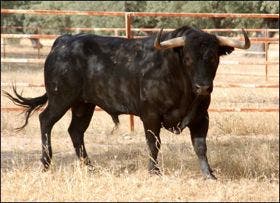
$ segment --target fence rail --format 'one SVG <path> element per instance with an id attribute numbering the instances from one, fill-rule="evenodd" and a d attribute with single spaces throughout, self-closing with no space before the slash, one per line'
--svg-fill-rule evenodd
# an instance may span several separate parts
<path id="1" fill-rule="evenodd" d="M 255 61 L 251 62 L 245 61 L 240 62 L 240 61 L 221 60 L 220 63 L 220 65 L 275 65 L 279 64 L 279 61 L 262 61 L 264 62 L 259 61 Z M 28 63 L 39 64 L 43 64 L 45 63 L 45 59 L 27 58 L 1 58 L 1 63 Z"/>
<path id="2" fill-rule="evenodd" d="M 215 84 L 214 87 L 223 88 L 279 88 L 279 84 L 250 84 L 232 83 L 228 83 L 224 84 L 220 83 L 219 84 Z M 43 84 L 34 84 L 22 82 L 14 83 L 9 83 L 1 82 L 1 87 L 12 87 L 13 85 L 17 87 L 45 87 L 45 85 Z"/>
<path id="3" fill-rule="evenodd" d="M 34 14 L 39 15 L 75 15 L 94 16 L 113 16 L 111 17 L 120 16 L 124 16 L 125 14 L 125 12 L 109 12 L 101 11 L 103 12 L 95 11 L 75 11 L 51 10 L 35 10 L 11 9 L 1 9 L 1 14 L 26 14 L 30 15 Z"/>
<path id="4" fill-rule="evenodd" d="M 23 38 L 28 39 L 32 38 L 37 39 L 55 39 L 61 35 L 57 35 L 39 34 L 1 34 L 1 38 L 5 39 L 10 38 L 21 39 Z M 262 43 L 267 42 L 272 43 L 274 42 L 279 43 L 279 38 L 260 37 L 250 37 L 250 41 L 254 43 L 254 42 L 258 42 Z M 236 37 L 236 39 L 242 40 L 244 39 L 240 37 Z M 133 36 L 136 37 L 147 37 L 145 36 Z"/>
<path id="5" fill-rule="evenodd" d="M 175 13 L 153 12 L 116 12 L 94 11 L 74 11 L 68 10 L 70 11 L 56 10 L 28 10 L 16 9 L 18 10 L 12 9 L 1 9 L 1 14 L 26 14 L 47 15 L 75 15 L 96 16 L 122 16 L 129 15 L 132 17 L 196 17 L 217 18 L 225 18 L 223 17 L 232 18 L 279 18 L 279 14 L 262 14 L 240 13 Z"/>
<path id="6" fill-rule="evenodd" d="M 215 108 L 211 108 L 207 110 L 210 112 L 279 112 L 279 108 Z M 12 112 L 17 112 L 24 111 L 24 108 L 16 107 L 1 107 L 1 111 Z M 98 108 L 95 108 L 95 111 L 103 111 L 100 107 L 96 107 Z M 38 111 L 42 111 L 45 109 L 43 108 L 42 108 Z"/>
<path id="7" fill-rule="evenodd" d="M 110 31 L 114 32 L 125 31 L 127 30 L 124 28 L 101 28 L 95 27 L 97 28 L 76 27 L 65 27 L 64 30 L 74 31 L 78 30 L 79 31 Z M 236 28 L 234 29 L 229 29 L 221 28 L 217 29 L 214 28 L 210 29 L 202 29 L 203 31 L 210 32 L 240 32 L 243 30 L 241 29 Z M 245 30 L 248 32 L 264 32 L 266 29 L 267 31 L 268 32 L 279 32 L 279 29 L 271 29 L 249 28 Z M 131 31 L 135 31 L 152 32 L 156 32 L 160 31 L 161 28 L 131 28 Z M 22 26 L 1 26 L 1 30 L 6 29 L 32 29 L 37 28 L 39 27 L 29 26 L 24 27 Z M 176 29 L 172 28 L 166 28 L 163 30 L 168 31 L 172 31 Z M 40 28 L 40 30 L 46 29 L 50 29 L 54 30 L 56 28 Z"/>

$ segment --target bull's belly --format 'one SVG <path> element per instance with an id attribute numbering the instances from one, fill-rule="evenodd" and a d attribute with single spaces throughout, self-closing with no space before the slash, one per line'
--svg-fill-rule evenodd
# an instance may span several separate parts
<path id="1" fill-rule="evenodd" d="M 83 94 L 83 99 L 100 107 L 109 113 L 118 114 L 131 114 L 138 115 L 139 92 L 139 88 L 135 80 L 130 80 L 125 77 L 114 77 L 114 75 L 107 73 L 106 75 L 105 73 L 97 76 L 88 76 L 88 79 L 84 81 Z"/>
<path id="2" fill-rule="evenodd" d="M 97 94 L 94 92 L 91 94 L 84 94 L 83 99 L 86 103 L 90 103 L 94 104 L 110 114 L 116 114 L 114 115 L 124 114 L 128 114 L 139 115 L 138 110 L 138 106 L 136 100 L 129 96 L 129 95 L 125 98 L 120 97 L 120 95 L 116 96 L 112 94 L 106 94 L 104 90 L 102 94 Z"/>
<path id="3" fill-rule="evenodd" d="M 112 103 L 104 102 L 104 99 L 103 101 L 97 102 L 95 102 L 95 104 L 110 114 L 120 115 L 121 114 L 132 114 L 138 116 L 139 114 L 137 110 L 137 107 L 134 105 L 121 103 L 119 102 Z"/>

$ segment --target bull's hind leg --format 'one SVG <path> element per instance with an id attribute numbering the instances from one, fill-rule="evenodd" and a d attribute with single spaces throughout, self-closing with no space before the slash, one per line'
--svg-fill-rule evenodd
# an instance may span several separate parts
<path id="1" fill-rule="evenodd" d="M 82 162 L 83 163 L 87 165 L 91 165 L 90 160 L 88 157 L 85 147 L 84 142 L 84 133 L 88 127 L 92 117 L 95 105 L 87 103 L 78 103 L 71 107 L 72 113 L 72 118 L 71 123 L 68 129 L 71 139 L 77 155 L 78 157 Z"/>
<path id="2" fill-rule="evenodd" d="M 41 161 L 44 167 L 44 171 L 45 171 L 49 168 L 51 161 L 52 156 L 51 139 L 51 131 L 53 127 L 53 126 L 66 112 L 70 107 L 71 106 L 63 105 L 62 103 L 58 104 L 52 103 L 54 102 L 49 101 L 48 105 L 44 111 L 39 115 L 40 125 L 41 130 L 42 150 L 42 156 Z"/>

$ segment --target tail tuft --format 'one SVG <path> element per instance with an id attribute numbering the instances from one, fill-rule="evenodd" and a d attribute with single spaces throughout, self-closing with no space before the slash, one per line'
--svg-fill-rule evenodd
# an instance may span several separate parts
<path id="1" fill-rule="evenodd" d="M 13 86 L 13 91 L 15 95 L 15 97 L 10 94 L 7 92 L 2 90 L 3 94 L 8 98 L 16 105 L 24 108 L 23 114 L 24 112 L 25 114 L 25 123 L 20 127 L 15 129 L 17 130 L 21 130 L 28 124 L 28 120 L 31 115 L 36 111 L 37 111 L 42 107 L 45 105 L 48 100 L 47 94 L 46 92 L 43 96 L 32 98 L 26 98 L 22 96 L 22 95 L 18 93 L 15 86 Z"/>

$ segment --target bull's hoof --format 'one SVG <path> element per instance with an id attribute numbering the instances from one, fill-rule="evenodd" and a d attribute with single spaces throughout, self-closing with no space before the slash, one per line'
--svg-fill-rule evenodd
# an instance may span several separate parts
<path id="1" fill-rule="evenodd" d="M 217 180 L 217 178 L 211 173 L 207 173 L 209 174 L 204 174 L 204 178 L 208 180 L 210 179 L 211 180 Z"/>
<path id="2" fill-rule="evenodd" d="M 80 165 L 83 166 L 87 166 L 92 165 L 90 159 L 87 157 L 83 158 L 82 156 L 80 159 Z"/>
<path id="3" fill-rule="evenodd" d="M 41 162 L 43 166 L 42 172 L 47 172 L 49 170 L 50 166 L 50 159 L 41 158 Z"/>
<path id="4" fill-rule="evenodd" d="M 86 166 L 88 167 L 87 168 L 88 172 L 92 173 L 96 170 L 95 167 L 91 164 Z"/>
<path id="5" fill-rule="evenodd" d="M 80 167 L 87 167 L 88 172 L 94 172 L 95 170 L 95 169 L 93 165 L 88 157 L 84 158 L 80 158 Z"/>
<path id="6" fill-rule="evenodd" d="M 158 168 L 156 169 L 149 170 L 149 174 L 152 175 L 162 176 L 161 172 Z"/>
<path id="7" fill-rule="evenodd" d="M 41 172 L 45 173 L 43 172 L 48 172 L 50 169 L 50 164 L 43 164 L 43 167 L 41 171 Z"/>
<path id="8" fill-rule="evenodd" d="M 45 167 L 40 171 L 44 173 L 50 170 L 48 169 L 50 168 L 45 168 Z"/>
<path id="9" fill-rule="evenodd" d="M 152 163 L 150 163 L 148 168 L 148 172 L 152 175 L 162 175 L 160 169 Z"/>

